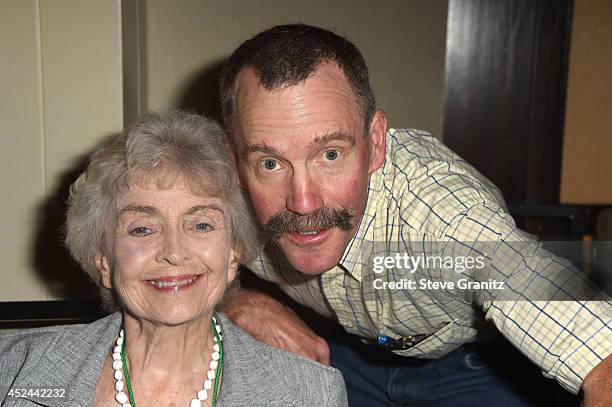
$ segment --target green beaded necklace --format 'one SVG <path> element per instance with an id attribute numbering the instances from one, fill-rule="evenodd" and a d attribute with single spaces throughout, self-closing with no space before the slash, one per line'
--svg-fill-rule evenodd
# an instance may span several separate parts
<path id="1" fill-rule="evenodd" d="M 212 406 L 215 407 L 217 402 L 218 393 L 220 382 L 219 380 L 221 372 L 223 359 L 223 347 L 222 342 L 216 327 L 215 323 L 211 319 L 211 325 L 216 339 L 219 346 L 219 361 L 216 372 L 215 378 L 215 382 L 212 401 Z M 125 380 L 128 392 L 130 403 L 132 407 L 136 407 L 136 403 L 135 403 L 126 359 L 125 352 L 125 340 L 123 340 L 121 351 L 121 357 L 124 373 L 125 371 Z"/>

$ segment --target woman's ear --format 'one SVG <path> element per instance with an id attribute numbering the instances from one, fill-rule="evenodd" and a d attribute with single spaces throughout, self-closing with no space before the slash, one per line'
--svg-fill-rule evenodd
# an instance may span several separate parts
<path id="1" fill-rule="evenodd" d="M 230 251 L 230 255 L 228 269 L 228 283 L 230 283 L 236 278 L 239 265 L 239 255 L 237 250 L 233 249 Z"/>
<path id="2" fill-rule="evenodd" d="M 108 262 L 108 258 L 100 253 L 98 253 L 95 259 L 96 265 L 101 275 L 101 280 L 104 287 L 111 290 L 113 286 L 112 281 L 112 271 Z"/>

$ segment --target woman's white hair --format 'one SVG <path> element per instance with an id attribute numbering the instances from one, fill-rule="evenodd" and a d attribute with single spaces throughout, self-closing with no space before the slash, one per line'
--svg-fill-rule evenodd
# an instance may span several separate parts
<path id="1" fill-rule="evenodd" d="M 118 199 L 133 185 L 142 185 L 151 181 L 161 188 L 171 187 L 177 179 L 182 179 L 190 190 L 197 195 L 219 197 L 231 208 L 232 242 L 239 256 L 239 261 L 244 264 L 256 258 L 260 248 L 260 235 L 245 194 L 239 187 L 235 166 L 224 140 L 224 134 L 218 123 L 197 115 L 178 111 L 164 113 L 149 113 L 143 116 L 132 126 L 119 133 L 106 138 L 90 157 L 89 165 L 71 187 L 65 228 L 66 244 L 71 254 L 98 286 L 104 307 L 108 310 L 115 310 L 119 308 L 113 292 L 102 285 L 101 274 L 96 263 L 96 257 L 105 252 L 107 234 L 115 228 Z"/>

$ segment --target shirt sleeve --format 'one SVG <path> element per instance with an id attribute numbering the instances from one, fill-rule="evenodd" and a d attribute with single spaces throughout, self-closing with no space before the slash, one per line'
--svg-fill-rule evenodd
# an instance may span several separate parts
<path id="1" fill-rule="evenodd" d="M 473 206 L 456 216 L 445 231 L 444 238 L 456 243 L 455 257 L 466 251 L 477 252 L 486 258 L 485 267 L 468 276 L 476 281 L 497 281 L 503 283 L 503 289 L 497 290 L 479 289 L 471 292 L 471 299 L 485 310 L 486 316 L 511 343 L 542 369 L 545 376 L 553 377 L 565 388 L 574 393 L 578 392 L 586 375 L 612 352 L 612 301 L 588 280 L 583 272 L 575 268 L 570 262 L 543 249 L 542 244 L 534 238 L 517 228 L 512 217 L 497 205 L 481 203 Z"/>

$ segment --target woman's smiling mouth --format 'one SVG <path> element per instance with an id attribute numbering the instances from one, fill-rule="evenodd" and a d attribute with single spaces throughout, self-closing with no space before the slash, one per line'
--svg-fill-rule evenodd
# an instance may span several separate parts
<path id="1" fill-rule="evenodd" d="M 147 281 L 151 287 L 157 290 L 168 291 L 175 291 L 187 288 L 191 286 L 198 280 L 201 275 L 183 275 L 181 276 L 175 276 L 161 277 L 148 280 Z"/>

